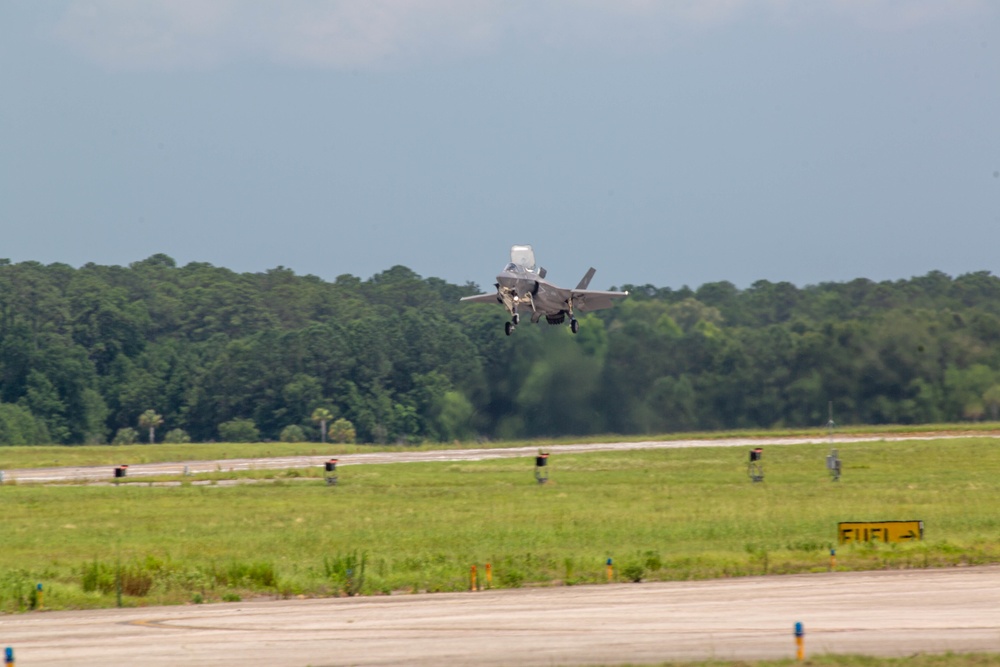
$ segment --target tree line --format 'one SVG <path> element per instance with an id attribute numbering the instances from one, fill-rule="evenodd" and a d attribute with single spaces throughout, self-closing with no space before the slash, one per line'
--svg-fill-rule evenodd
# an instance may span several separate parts
<path id="1" fill-rule="evenodd" d="M 330 433 L 364 442 L 417 442 L 615 432 L 624 434 L 729 428 L 823 425 L 832 400 L 838 423 L 920 423 L 1000 417 L 1000 279 L 984 271 L 953 277 L 936 271 L 906 280 L 875 282 L 866 279 L 806 286 L 760 281 L 743 290 L 727 282 L 706 283 L 696 289 L 622 285 L 631 295 L 611 309 L 583 316 L 576 337 L 564 326 L 521 326 L 513 337 L 503 335 L 504 310 L 497 306 L 458 303 L 459 298 L 480 291 L 475 284 L 456 285 L 397 266 L 364 280 L 343 274 L 331 282 L 280 267 L 260 273 L 238 273 L 206 263 L 180 265 L 160 253 L 125 267 L 0 261 L 0 444 L 75 444 L 154 439 L 176 441 L 321 439 Z"/>

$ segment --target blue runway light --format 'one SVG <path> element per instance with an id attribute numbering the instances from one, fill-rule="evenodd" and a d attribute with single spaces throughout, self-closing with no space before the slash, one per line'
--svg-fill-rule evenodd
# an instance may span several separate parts
<path id="1" fill-rule="evenodd" d="M 796 622 L 794 628 L 796 648 L 796 656 L 798 661 L 803 661 L 805 657 L 804 644 L 804 633 L 803 624 L 800 622 Z"/>

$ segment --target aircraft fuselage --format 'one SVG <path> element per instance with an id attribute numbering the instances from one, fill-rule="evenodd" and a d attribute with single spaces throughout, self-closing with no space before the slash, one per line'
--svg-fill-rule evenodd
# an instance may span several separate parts
<path id="1" fill-rule="evenodd" d="M 531 322 L 536 323 L 544 316 L 549 324 L 562 324 L 568 317 L 572 333 L 577 333 L 579 324 L 574 315 L 574 310 L 588 311 L 611 307 L 613 299 L 624 297 L 628 293 L 589 290 L 588 286 L 595 270 L 590 269 L 573 290 L 558 287 L 545 280 L 545 268 L 536 268 L 532 246 L 516 246 L 511 247 L 511 260 L 497 276 L 495 285 L 496 295 L 482 294 L 462 298 L 462 300 L 485 303 L 494 299 L 505 307 L 511 315 L 511 321 L 504 324 L 508 336 L 518 323 L 522 314 L 530 312 Z"/>

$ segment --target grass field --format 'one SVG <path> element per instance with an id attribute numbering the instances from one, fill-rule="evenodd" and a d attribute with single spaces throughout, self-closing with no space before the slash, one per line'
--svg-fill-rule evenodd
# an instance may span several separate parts
<path id="1" fill-rule="evenodd" d="M 670 580 L 818 571 L 830 567 L 829 548 L 837 547 L 837 569 L 909 568 L 1000 562 L 999 447 L 994 439 L 969 438 L 961 440 L 842 444 L 843 480 L 831 482 L 824 467 L 827 445 L 782 446 L 765 449 L 765 483 L 748 482 L 744 449 L 704 448 L 552 456 L 549 485 L 534 483 L 532 458 L 442 464 L 434 463 L 352 466 L 341 471 L 339 487 L 326 487 L 319 469 L 291 472 L 269 484 L 159 487 L 137 486 L 2 486 L 4 548 L 0 552 L 0 611 L 19 611 L 37 605 L 35 583 L 42 583 L 45 608 L 113 607 L 120 587 L 123 605 L 235 600 L 257 595 L 314 596 L 468 589 L 471 565 L 478 565 L 482 585 L 488 561 L 494 588 L 606 582 L 606 558 L 613 558 L 616 580 Z M 924 520 L 925 540 L 914 544 L 836 546 L 838 520 Z"/>

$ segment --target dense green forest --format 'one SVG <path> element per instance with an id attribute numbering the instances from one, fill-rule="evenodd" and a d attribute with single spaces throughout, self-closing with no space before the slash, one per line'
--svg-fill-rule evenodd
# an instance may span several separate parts
<path id="1" fill-rule="evenodd" d="M 823 425 L 832 400 L 838 424 L 915 423 L 998 417 L 1000 400 L 1000 279 L 982 271 L 953 278 L 940 272 L 893 282 L 856 281 L 805 286 L 760 281 L 743 290 L 725 281 L 678 289 L 623 285 L 632 294 L 612 309 L 582 317 L 580 333 L 573 337 L 566 326 L 524 325 L 510 338 L 502 331 L 506 313 L 499 307 L 458 303 L 460 297 L 480 291 L 476 284 L 455 285 L 397 266 L 365 280 L 344 274 L 332 282 L 279 267 L 263 273 L 239 273 L 200 262 L 179 267 L 169 256 L 156 255 L 127 267 L 0 262 L 0 444 L 97 443 L 147 437 L 185 440 L 320 438 L 316 411 L 351 423 L 360 442 L 414 442 L 612 432 L 641 433 L 728 428 Z"/>

